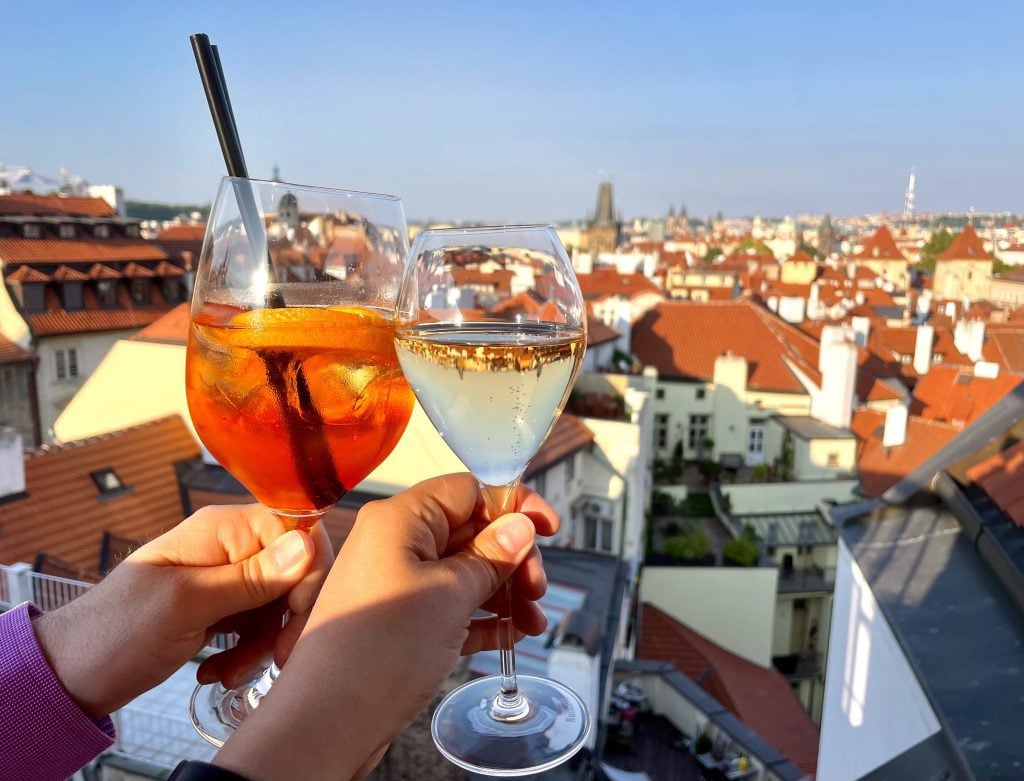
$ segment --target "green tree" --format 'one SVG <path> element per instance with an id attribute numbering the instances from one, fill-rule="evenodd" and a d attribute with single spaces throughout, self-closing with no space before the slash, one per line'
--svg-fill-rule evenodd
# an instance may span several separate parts
<path id="1" fill-rule="evenodd" d="M 702 259 L 702 263 L 708 264 L 712 263 L 715 259 L 723 254 L 721 247 L 708 247 L 706 253 Z"/>
<path id="2" fill-rule="evenodd" d="M 704 529 L 688 523 L 684 532 L 666 539 L 664 545 L 665 552 L 678 560 L 701 560 L 710 553 L 710 540 Z"/>
<path id="3" fill-rule="evenodd" d="M 953 241 L 953 235 L 948 228 L 942 228 L 942 230 L 934 232 L 927 242 L 923 246 L 920 253 L 920 259 L 917 265 L 918 269 L 922 270 L 931 271 L 935 269 L 936 260 L 939 254 L 946 250 Z"/>
<path id="4" fill-rule="evenodd" d="M 749 250 L 753 250 L 758 253 L 773 255 L 772 251 L 764 242 L 750 237 L 746 237 L 737 246 L 733 252 L 737 254 L 743 253 Z"/>

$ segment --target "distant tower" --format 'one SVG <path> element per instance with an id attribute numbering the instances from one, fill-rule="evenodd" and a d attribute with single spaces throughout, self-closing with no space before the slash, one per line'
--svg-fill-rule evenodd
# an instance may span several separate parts
<path id="1" fill-rule="evenodd" d="M 905 196 L 903 217 L 908 222 L 912 220 L 914 216 L 915 194 L 915 169 L 912 167 Z"/>
<path id="2" fill-rule="evenodd" d="M 281 182 L 279 167 L 275 162 L 272 171 L 272 182 Z"/>
<path id="3" fill-rule="evenodd" d="M 619 244 L 621 233 L 621 224 L 616 218 L 614 208 L 612 183 L 608 181 L 602 181 L 599 186 L 595 215 L 593 220 L 584 232 L 588 251 L 592 254 L 604 252 L 614 252 Z"/>
<path id="4" fill-rule="evenodd" d="M 822 256 L 827 258 L 835 249 L 835 230 L 829 214 L 825 214 L 818 228 L 817 241 L 817 249 Z"/>

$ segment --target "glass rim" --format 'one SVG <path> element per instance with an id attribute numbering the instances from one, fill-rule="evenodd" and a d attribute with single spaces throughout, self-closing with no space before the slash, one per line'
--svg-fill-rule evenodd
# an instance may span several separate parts
<path id="1" fill-rule="evenodd" d="M 362 197 L 401 203 L 401 198 L 395 195 L 366 191 L 328 187 L 324 186 L 262 179 L 250 177 L 224 176 L 221 182 L 245 182 L 263 186 L 284 187 L 328 194 Z"/>
<path id="2" fill-rule="evenodd" d="M 546 230 L 555 230 L 555 226 L 548 223 L 538 223 L 536 224 L 513 224 L 489 226 L 458 227 L 442 228 L 423 228 L 417 233 L 417 237 L 426 234 L 467 234 L 535 231 Z"/>

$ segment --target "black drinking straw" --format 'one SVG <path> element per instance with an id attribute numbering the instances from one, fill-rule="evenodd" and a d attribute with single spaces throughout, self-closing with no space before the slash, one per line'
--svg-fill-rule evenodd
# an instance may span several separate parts
<path id="1" fill-rule="evenodd" d="M 313 402 L 302 365 L 286 350 L 263 354 L 269 384 L 280 406 L 297 474 L 312 502 L 326 501 L 329 496 L 336 502 L 346 490 L 333 467 L 333 462 L 324 434 L 322 417 Z M 229 176 L 245 179 L 248 173 L 217 47 L 212 45 L 207 34 L 200 33 L 189 36 Z M 266 247 L 266 234 L 261 214 L 251 189 L 243 183 L 235 182 L 235 189 L 242 220 L 252 248 L 256 253 L 261 243 Z M 285 303 L 279 290 L 273 290 L 266 295 L 266 305 L 271 308 L 283 307 Z M 300 409 L 296 410 L 289 405 L 289 367 L 295 362 L 293 377 L 294 394 Z M 275 269 L 267 247 L 267 263 L 275 279 Z"/>

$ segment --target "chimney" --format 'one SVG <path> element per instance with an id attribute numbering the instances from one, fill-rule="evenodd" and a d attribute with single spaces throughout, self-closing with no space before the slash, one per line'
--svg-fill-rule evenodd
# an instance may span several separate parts
<path id="1" fill-rule="evenodd" d="M 726 387 L 738 392 L 746 389 L 748 377 L 748 365 L 745 357 L 727 353 L 718 356 L 715 361 L 713 379 L 714 384 Z"/>
<path id="2" fill-rule="evenodd" d="M 980 361 L 975 363 L 974 370 L 974 375 L 979 378 L 994 379 L 998 377 L 1000 372 L 1000 365 L 994 362 Z"/>
<path id="3" fill-rule="evenodd" d="M 866 317 L 856 316 L 851 319 L 851 325 L 854 336 L 853 340 L 860 348 L 866 348 L 870 331 L 870 320 Z"/>
<path id="4" fill-rule="evenodd" d="M 820 337 L 818 371 L 824 373 L 826 349 L 828 345 L 845 342 L 846 338 L 845 333 L 845 329 L 841 326 L 831 325 L 827 325 L 823 327 Z"/>
<path id="5" fill-rule="evenodd" d="M 2 427 L 0 431 L 0 499 L 25 493 L 26 487 L 23 446 L 23 439 L 18 431 L 10 427 Z"/>
<path id="6" fill-rule="evenodd" d="M 961 353 L 966 355 L 968 350 L 969 332 L 969 323 L 965 320 L 957 320 L 954 331 L 954 343 L 957 350 Z"/>
<path id="7" fill-rule="evenodd" d="M 899 403 L 887 409 L 885 419 L 882 444 L 884 448 L 896 447 L 905 444 L 908 420 L 908 408 L 905 404 Z"/>
<path id="8" fill-rule="evenodd" d="M 855 346 L 847 341 L 827 343 L 823 341 L 819 358 L 822 376 L 822 388 L 812 399 L 812 416 L 827 424 L 840 428 L 848 428 L 851 422 L 857 367 L 857 351 Z"/>
<path id="9" fill-rule="evenodd" d="M 983 360 L 983 349 L 986 326 L 985 322 L 981 320 L 973 320 L 968 323 L 967 344 L 967 348 L 966 353 L 972 362 L 977 362 Z"/>
<path id="10" fill-rule="evenodd" d="M 919 375 L 923 375 L 927 374 L 930 368 L 934 338 L 934 326 L 925 324 L 917 327 L 916 332 L 915 353 L 914 351 L 913 365 L 915 372 Z"/>

